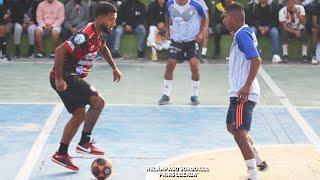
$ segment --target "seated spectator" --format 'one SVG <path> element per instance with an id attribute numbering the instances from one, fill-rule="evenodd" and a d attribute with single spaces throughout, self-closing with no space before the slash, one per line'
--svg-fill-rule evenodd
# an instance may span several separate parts
<path id="1" fill-rule="evenodd" d="M 129 33 L 135 32 L 136 33 L 138 37 L 137 50 L 137 55 L 138 59 L 144 57 L 145 45 L 146 29 L 144 24 L 145 24 L 144 20 L 146 19 L 146 8 L 144 4 L 138 0 L 128 0 L 120 5 L 118 13 L 118 25 L 116 29 L 115 30 L 115 37 L 113 46 L 112 51 L 113 57 L 118 59 L 121 58 L 119 52 L 121 36 L 122 36 L 124 32 Z"/>
<path id="2" fill-rule="evenodd" d="M 6 32 L 6 26 L 7 20 L 10 16 L 11 15 L 11 11 L 9 10 L 7 0 L 3 0 L 5 1 L 0 1 L 0 40 L 1 60 L 11 61 L 11 59 L 8 55 L 6 50 L 7 50 Z"/>
<path id="3" fill-rule="evenodd" d="M 65 19 L 61 33 L 62 36 L 64 40 L 66 40 L 79 30 L 83 28 L 86 26 L 90 19 L 90 17 L 89 6 L 87 2 L 82 0 L 70 0 L 65 6 Z"/>
<path id="4" fill-rule="evenodd" d="M 215 50 L 214 55 L 215 57 L 219 57 L 220 55 L 220 46 L 221 36 L 225 34 L 227 34 L 229 35 L 230 33 L 226 28 L 223 22 L 223 14 L 225 10 L 225 8 L 234 2 L 233 0 L 221 0 L 221 2 L 220 2 L 215 5 L 213 17 L 213 31 L 215 35 Z"/>
<path id="5" fill-rule="evenodd" d="M 28 35 L 28 39 L 29 45 L 28 55 L 29 57 L 33 57 L 34 53 L 35 35 L 36 24 L 35 13 L 37 7 L 37 2 L 33 0 L 13 0 L 12 3 L 12 7 L 11 11 L 14 16 L 12 16 L 12 21 L 14 24 L 14 36 L 15 54 L 16 58 L 19 58 L 21 54 L 20 52 L 21 36 L 24 30 L 26 30 Z"/>
<path id="6" fill-rule="evenodd" d="M 60 2 L 57 0 L 43 0 L 39 5 L 36 12 L 36 18 L 38 23 L 38 27 L 36 29 L 35 33 L 36 41 L 39 47 L 39 51 L 36 55 L 36 57 L 40 58 L 44 57 L 43 35 L 51 33 L 51 36 L 52 48 L 51 53 L 49 57 L 52 58 L 56 57 L 54 52 L 57 45 L 59 39 L 59 35 L 61 30 L 61 26 L 64 20 L 65 15 L 64 10 L 64 5 Z"/>
<path id="7" fill-rule="evenodd" d="M 166 39 L 165 34 L 166 34 L 165 21 L 166 0 L 157 0 L 152 2 L 151 2 L 148 7 L 147 17 L 148 19 L 149 31 L 149 35 L 147 39 L 147 46 L 151 47 L 152 53 L 151 60 L 153 61 L 158 61 L 157 50 L 168 49 L 170 44 L 170 41 Z"/>
<path id="8" fill-rule="evenodd" d="M 301 3 L 304 7 L 306 15 L 306 22 L 305 29 L 309 32 L 311 31 L 312 27 L 312 13 L 314 2 L 314 0 L 300 0 Z"/>
<path id="9" fill-rule="evenodd" d="M 257 4 L 252 2 L 251 6 L 252 16 L 253 25 L 251 27 L 257 36 L 259 35 L 264 36 L 268 36 L 271 38 L 272 46 L 272 62 L 278 63 L 282 61 L 279 55 L 280 53 L 279 33 L 277 28 L 278 24 L 278 6 L 276 3 L 272 2 L 268 5 L 268 0 L 260 0 Z"/>
<path id="10" fill-rule="evenodd" d="M 319 45 L 320 37 L 320 2 L 319 2 L 314 5 L 312 13 L 312 26 L 313 24 L 312 31 L 312 59 L 311 63 L 314 64 L 318 64 L 320 60 L 319 58 L 320 54 L 318 55 L 318 59 L 316 53 L 317 51 L 320 52 L 320 43 Z M 317 49 L 318 47 L 318 51 Z"/>
<path id="11" fill-rule="evenodd" d="M 287 0 L 286 2 L 286 6 L 283 7 L 279 12 L 279 21 L 281 25 L 282 31 L 282 41 L 283 57 L 283 61 L 281 62 L 287 63 L 289 58 L 288 55 L 288 43 L 290 38 L 298 38 L 300 41 L 302 45 L 302 60 L 304 63 L 308 63 L 309 61 L 307 57 L 308 46 L 307 43 L 307 34 L 305 29 L 305 25 L 306 21 L 304 6 L 296 4 L 296 0 Z"/>

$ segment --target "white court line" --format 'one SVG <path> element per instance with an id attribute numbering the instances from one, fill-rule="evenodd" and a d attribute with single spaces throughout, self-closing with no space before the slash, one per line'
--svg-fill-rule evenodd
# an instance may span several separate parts
<path id="1" fill-rule="evenodd" d="M 29 179 L 29 178 L 36 163 L 41 153 L 50 134 L 51 134 L 55 127 L 58 119 L 64 107 L 63 104 L 58 103 L 54 108 L 52 112 L 48 118 L 39 135 L 33 145 L 28 155 L 18 173 L 16 177 L 15 176 L 15 180 L 22 180 Z"/>
<path id="2" fill-rule="evenodd" d="M 119 103 L 121 104 L 107 104 L 106 107 L 111 106 L 118 107 L 116 106 L 122 107 L 120 106 L 129 107 L 185 107 L 204 108 L 225 108 L 229 106 L 227 105 L 218 105 L 220 104 L 212 105 L 203 105 L 195 106 L 184 104 L 172 104 L 166 105 L 150 104 L 125 104 Z M 0 105 L 55 105 L 59 102 L 0 102 Z M 258 105 L 255 107 L 260 108 L 286 108 L 285 106 L 281 105 Z M 294 106 L 295 108 L 304 109 L 320 109 L 320 106 Z"/>
<path id="3" fill-rule="evenodd" d="M 319 137 L 313 130 L 303 117 L 290 101 L 288 97 L 286 95 L 277 85 L 268 74 L 264 69 L 261 65 L 261 67 L 259 73 L 261 77 L 266 83 L 274 93 L 274 94 L 280 98 L 280 102 L 284 105 L 292 117 L 299 126 L 310 142 L 316 146 L 319 151 L 320 151 L 320 139 Z"/>

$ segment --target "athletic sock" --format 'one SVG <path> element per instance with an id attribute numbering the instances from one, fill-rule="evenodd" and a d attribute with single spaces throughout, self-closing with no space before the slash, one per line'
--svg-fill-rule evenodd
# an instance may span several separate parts
<path id="1" fill-rule="evenodd" d="M 59 154 L 64 155 L 68 154 L 68 147 L 69 145 L 62 143 L 60 143 L 60 146 L 58 152 Z"/>
<path id="2" fill-rule="evenodd" d="M 259 176 L 257 168 L 257 165 L 255 159 L 248 159 L 250 160 L 245 160 L 246 166 L 247 164 L 248 172 L 248 178 L 254 180 L 259 180 Z"/>
<path id="3" fill-rule="evenodd" d="M 163 94 L 169 96 L 170 96 L 172 83 L 173 80 L 168 80 L 164 79 Z"/>
<path id="4" fill-rule="evenodd" d="M 91 132 L 89 133 L 82 131 L 81 139 L 80 140 L 79 145 L 82 145 L 90 141 Z"/>
<path id="5" fill-rule="evenodd" d="M 199 92 L 200 81 L 196 81 L 192 80 L 192 96 L 198 96 Z"/>

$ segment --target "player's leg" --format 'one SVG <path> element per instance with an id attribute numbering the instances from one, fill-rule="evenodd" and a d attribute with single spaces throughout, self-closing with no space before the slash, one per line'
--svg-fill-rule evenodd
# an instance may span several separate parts
<path id="1" fill-rule="evenodd" d="M 192 85 L 191 104 L 194 105 L 198 105 L 200 104 L 199 99 L 199 95 L 200 77 L 200 62 L 198 58 L 197 59 L 196 48 L 196 43 L 197 42 L 193 41 L 185 44 L 185 46 L 187 58 L 189 61 L 190 68 L 192 76 L 191 77 Z"/>
<path id="2" fill-rule="evenodd" d="M 172 41 L 172 42 L 169 48 L 169 56 L 168 61 L 166 65 L 166 69 L 165 72 L 164 77 L 163 94 L 158 102 L 159 105 L 164 105 L 169 103 L 171 90 L 173 79 L 173 73 L 176 66 L 177 60 L 183 60 L 184 56 L 184 52 L 182 48 L 183 44 L 181 43 Z"/>
<path id="3" fill-rule="evenodd" d="M 257 169 L 257 164 L 255 159 L 255 155 L 253 151 L 253 149 L 248 137 L 248 131 L 243 129 L 236 129 L 235 131 L 234 138 L 239 147 L 246 164 L 248 169 L 248 173 L 249 175 L 248 179 L 252 180 L 256 180 L 260 178 L 259 177 Z"/>
<path id="4" fill-rule="evenodd" d="M 86 116 L 82 133 L 81 138 L 76 150 L 79 153 L 87 153 L 93 155 L 103 155 L 104 151 L 101 150 L 94 145 L 94 142 L 90 141 L 91 137 L 92 131 L 102 111 L 105 105 L 105 101 L 103 97 L 101 95 L 97 94 L 98 95 L 91 96 L 89 102 L 90 100 L 90 107 L 86 114 Z"/>
<path id="5" fill-rule="evenodd" d="M 200 104 L 199 97 L 200 78 L 200 66 L 199 59 L 196 57 L 190 58 L 189 63 L 192 76 L 191 74 L 192 87 L 191 100 L 192 105 L 198 105 Z"/>
<path id="6" fill-rule="evenodd" d="M 71 141 L 75 135 L 83 121 L 84 121 L 86 112 L 84 107 L 80 107 L 76 109 L 72 112 L 72 116 L 66 125 L 65 125 L 59 149 L 52 157 L 52 161 L 56 163 L 74 171 L 78 171 L 80 169 L 75 165 L 73 164 L 72 159 L 68 154 L 68 148 Z"/>
<path id="7" fill-rule="evenodd" d="M 252 138 L 251 139 L 250 135 L 248 135 L 248 138 L 252 147 L 255 157 L 256 163 L 257 163 L 257 167 L 258 167 L 260 171 L 264 171 L 268 170 L 268 165 L 265 160 L 264 162 L 262 159 L 263 158 L 261 158 L 259 153 L 254 145 Z"/>

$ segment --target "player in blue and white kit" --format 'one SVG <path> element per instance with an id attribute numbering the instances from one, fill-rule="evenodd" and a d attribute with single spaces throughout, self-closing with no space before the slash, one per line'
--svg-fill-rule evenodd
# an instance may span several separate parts
<path id="1" fill-rule="evenodd" d="M 264 161 L 262 161 L 257 151 L 253 146 L 253 142 L 249 135 L 251 124 L 253 110 L 260 97 L 260 89 L 258 81 L 256 77 L 261 61 L 261 59 L 257 49 L 258 44 L 257 41 L 256 36 L 251 28 L 245 24 L 245 16 L 243 6 L 237 2 L 228 6 L 225 12 L 224 23 L 227 29 L 234 34 L 234 39 L 230 49 L 229 62 L 229 79 L 230 89 L 229 93 L 230 99 L 230 104 L 227 115 L 226 122 L 228 131 L 233 135 L 235 140 L 239 147 L 247 165 L 249 175 L 248 179 L 253 180 L 258 180 L 259 178 L 257 167 L 263 171 L 268 169 L 268 164 Z"/>
<path id="2" fill-rule="evenodd" d="M 199 105 L 199 100 L 198 95 L 200 78 L 199 71 L 199 60 L 197 57 L 197 42 L 202 42 L 204 34 L 206 33 L 208 26 L 209 19 L 208 18 L 207 9 L 206 5 L 198 0 L 168 0 L 166 5 L 167 7 L 166 14 L 166 18 L 167 38 L 171 38 L 171 44 L 169 48 L 169 58 L 167 63 L 166 70 L 164 76 L 164 83 L 163 94 L 159 102 L 160 105 L 169 104 L 170 94 L 173 78 L 173 72 L 175 68 L 177 61 L 178 60 L 182 61 L 186 58 L 189 62 L 192 75 L 192 88 L 191 103 L 194 105 Z M 171 25 L 171 31 L 170 28 L 170 23 Z"/>

